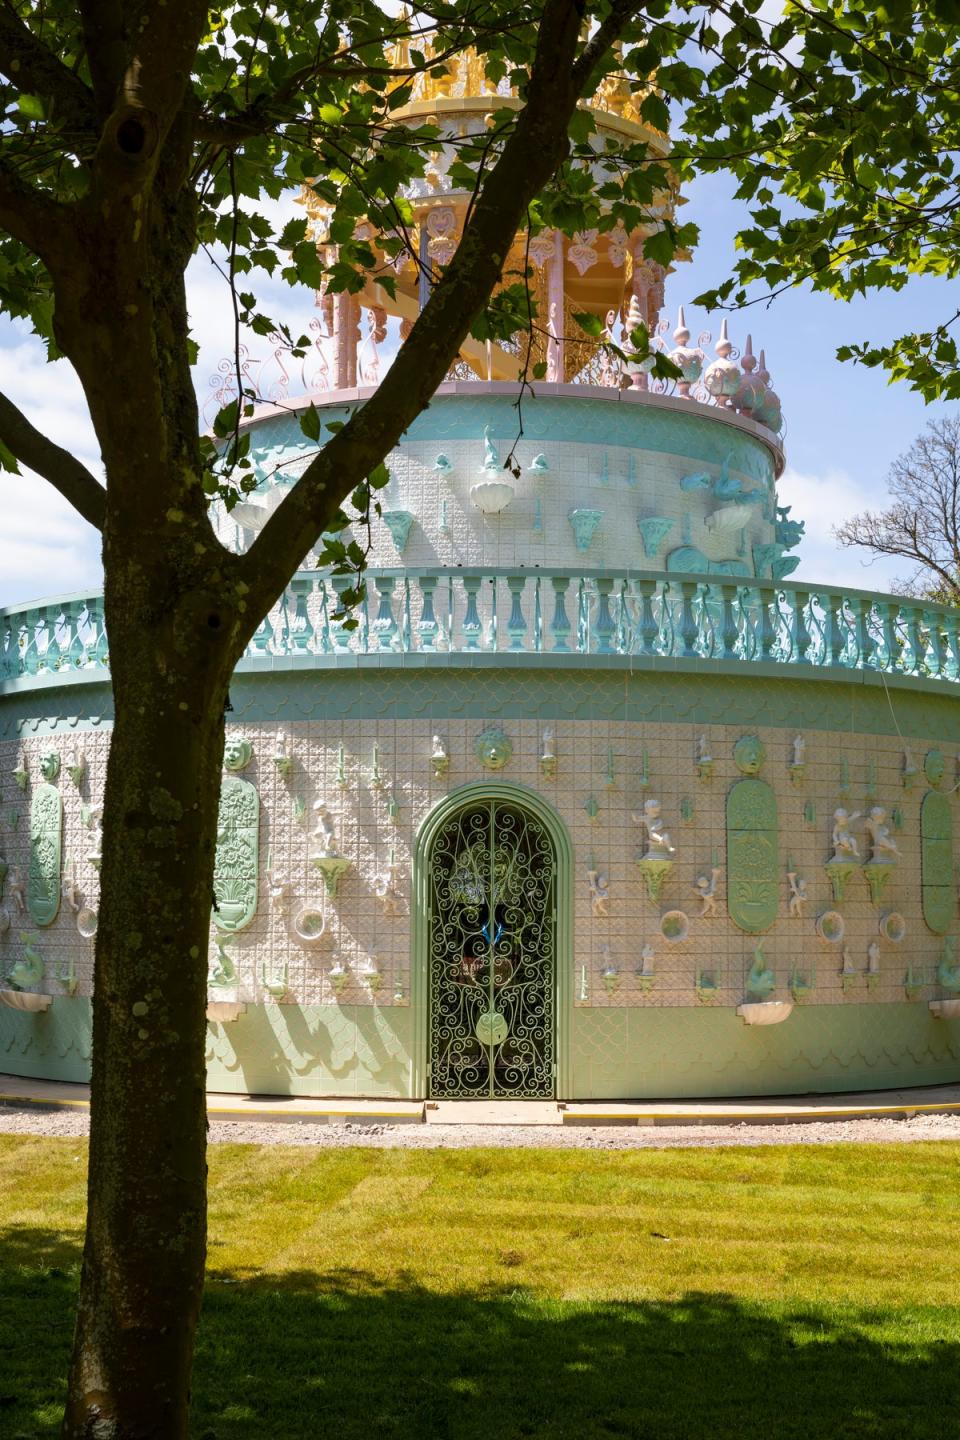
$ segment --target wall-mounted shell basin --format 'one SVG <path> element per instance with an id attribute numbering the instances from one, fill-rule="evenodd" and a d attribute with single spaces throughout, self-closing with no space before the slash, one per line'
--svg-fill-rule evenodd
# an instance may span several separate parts
<path id="1" fill-rule="evenodd" d="M 753 517 L 751 506 L 734 504 L 721 507 L 712 512 L 704 518 L 704 526 L 709 532 L 717 534 L 739 530 L 750 524 Z"/>
<path id="2" fill-rule="evenodd" d="M 44 1012 L 51 1006 L 53 997 L 49 995 L 5 989 L 0 989 L 0 1003 L 17 1010 L 33 1012 Z"/>
<path id="3" fill-rule="evenodd" d="M 960 1018 L 960 999 L 934 1000 L 929 1002 L 930 1013 L 937 1019 L 953 1019 Z"/>
<path id="4" fill-rule="evenodd" d="M 226 1024 L 236 1021 L 246 1010 L 246 1003 L 218 1000 L 207 1002 L 206 1011 L 207 1020 Z"/>
<path id="5" fill-rule="evenodd" d="M 470 497 L 474 506 L 486 514 L 497 514 L 506 508 L 514 497 L 514 487 L 506 481 L 488 480 L 475 483 L 470 490 Z"/>
<path id="6" fill-rule="evenodd" d="M 748 1025 L 771 1025 L 781 1023 L 789 1017 L 794 1007 L 793 1001 L 763 1001 L 761 1002 L 750 1002 L 739 1005 L 736 1010 L 736 1014 Z"/>

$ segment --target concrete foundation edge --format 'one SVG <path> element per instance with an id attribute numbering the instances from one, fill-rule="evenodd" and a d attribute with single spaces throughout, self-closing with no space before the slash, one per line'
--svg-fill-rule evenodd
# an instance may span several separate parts
<path id="1" fill-rule="evenodd" d="M 960 1020 L 934 1020 L 925 1005 L 906 1003 L 797 1007 L 786 1023 L 775 1027 L 745 1027 L 732 1011 L 700 1008 L 629 1008 L 575 1009 L 570 1018 L 571 1090 L 563 1099 L 681 1099 L 824 1093 L 949 1083 L 960 1080 Z M 208 1032 L 208 1089 L 225 1093 L 353 1098 L 405 1099 L 414 1097 L 414 1012 L 408 1008 L 272 1005 L 252 1006 L 232 1024 L 211 1023 Z M 87 999 L 58 997 L 47 1013 L 0 1012 L 0 1070 L 23 1077 L 82 1082 L 89 1078 L 91 1008 Z"/>

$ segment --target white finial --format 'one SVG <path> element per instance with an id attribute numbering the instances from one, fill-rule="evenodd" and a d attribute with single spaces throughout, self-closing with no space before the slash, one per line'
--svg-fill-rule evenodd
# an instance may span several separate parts
<path id="1" fill-rule="evenodd" d="M 752 345 L 752 336 L 748 334 L 746 338 L 745 349 L 741 361 L 741 369 L 748 374 L 751 374 L 757 365 L 757 361 L 754 355 Z"/>
<path id="2" fill-rule="evenodd" d="M 728 323 L 725 316 L 721 323 L 721 331 L 715 347 L 716 353 L 725 359 L 730 353 L 733 347 L 728 335 Z"/>
<path id="3" fill-rule="evenodd" d="M 758 377 L 764 385 L 769 382 L 770 378 L 769 372 L 767 368 L 764 348 L 760 350 Z"/>
<path id="4" fill-rule="evenodd" d="M 681 345 L 686 343 L 690 337 L 690 332 L 685 322 L 684 308 L 682 304 L 678 308 L 678 318 L 677 327 L 673 333 L 673 338 Z"/>

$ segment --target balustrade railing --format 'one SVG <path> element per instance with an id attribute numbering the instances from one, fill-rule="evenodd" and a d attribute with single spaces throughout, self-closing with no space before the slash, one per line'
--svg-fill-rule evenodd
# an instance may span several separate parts
<path id="1" fill-rule="evenodd" d="M 367 575 L 367 597 L 354 613 L 353 629 L 339 616 L 340 598 L 350 579 L 300 571 L 253 636 L 245 657 L 303 659 L 361 655 L 532 654 L 563 658 L 572 655 L 704 660 L 874 671 L 952 682 L 960 680 L 960 611 L 921 601 L 824 586 L 655 572 L 572 572 L 551 569 L 461 568 L 454 570 L 372 570 Z M 101 596 L 68 598 L 0 611 L 0 680 L 110 669 Z"/>

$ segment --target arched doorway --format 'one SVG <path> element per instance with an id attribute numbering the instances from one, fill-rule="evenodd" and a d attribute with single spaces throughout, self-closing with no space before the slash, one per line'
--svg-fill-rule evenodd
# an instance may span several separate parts
<path id="1" fill-rule="evenodd" d="M 568 846 L 561 822 L 535 793 L 513 786 L 479 784 L 453 793 L 429 817 L 418 846 L 418 914 L 416 970 L 421 970 L 424 1003 L 427 1094 L 436 1098 L 551 1098 L 557 1094 L 561 1007 L 567 969 L 569 885 Z"/>

